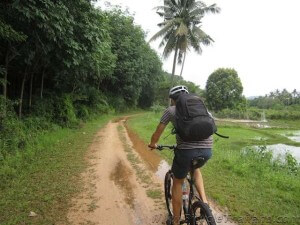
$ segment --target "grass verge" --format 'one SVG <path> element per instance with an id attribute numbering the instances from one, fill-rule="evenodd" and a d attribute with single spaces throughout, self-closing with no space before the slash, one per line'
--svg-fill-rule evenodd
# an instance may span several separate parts
<path id="1" fill-rule="evenodd" d="M 245 153 L 242 149 L 247 146 L 258 145 L 266 146 L 264 145 L 280 143 L 299 146 L 299 143 L 294 142 L 280 134 L 289 128 L 260 129 L 230 124 L 223 124 L 219 126 L 219 133 L 229 135 L 230 139 L 222 139 L 218 137 L 214 137 L 213 157 L 202 170 L 205 182 L 206 190 L 207 194 L 216 201 L 220 205 L 228 208 L 232 218 L 236 221 L 243 224 L 289 224 L 291 225 L 300 224 L 300 170 L 293 171 L 287 166 L 282 166 L 279 162 L 271 163 L 271 155 L 262 148 L 261 153 L 249 150 Z M 155 129 L 159 121 L 161 114 L 148 113 L 131 118 L 128 122 L 129 126 L 146 142 L 149 142 L 152 133 Z M 172 128 L 169 126 L 160 141 L 163 144 L 175 144 L 175 139 L 173 135 L 165 138 Z M 160 154 L 170 162 L 173 156 L 171 151 L 162 151 Z M 296 126 L 291 129 L 297 129 Z"/>
<path id="2" fill-rule="evenodd" d="M 22 151 L 13 156 L 7 158 L 0 167 L 0 175 L 2 179 L 0 185 L 0 225 L 29 224 L 36 224 L 40 225 L 47 224 L 67 223 L 66 215 L 67 211 L 70 206 L 70 199 L 83 188 L 80 184 L 80 174 L 86 168 L 87 164 L 84 158 L 88 145 L 92 142 L 94 135 L 112 116 L 102 116 L 102 117 L 84 124 L 82 128 L 78 129 L 69 129 L 65 128 L 39 135 L 35 140 Z M 31 211 L 37 214 L 37 216 L 29 217 Z"/>

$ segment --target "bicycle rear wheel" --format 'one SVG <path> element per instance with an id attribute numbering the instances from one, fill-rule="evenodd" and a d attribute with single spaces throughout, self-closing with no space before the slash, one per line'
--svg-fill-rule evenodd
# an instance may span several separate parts
<path id="1" fill-rule="evenodd" d="M 204 203 L 201 201 L 195 201 L 192 206 L 192 210 L 194 214 L 195 218 L 194 224 L 197 225 L 216 225 L 216 223 L 211 210 L 208 205 Z"/>
<path id="2" fill-rule="evenodd" d="M 172 194 L 173 178 L 173 173 L 170 171 L 168 171 L 165 176 L 164 184 L 165 194 L 165 199 L 167 208 L 169 215 L 170 218 L 174 217 L 173 216 L 172 198 Z"/>

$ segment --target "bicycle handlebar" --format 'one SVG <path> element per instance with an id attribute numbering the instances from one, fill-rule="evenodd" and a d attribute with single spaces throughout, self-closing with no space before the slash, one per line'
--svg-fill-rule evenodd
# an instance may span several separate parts
<path id="1" fill-rule="evenodd" d="M 161 151 L 162 150 L 166 148 L 171 149 L 175 149 L 176 147 L 176 145 L 158 145 L 156 149 Z"/>

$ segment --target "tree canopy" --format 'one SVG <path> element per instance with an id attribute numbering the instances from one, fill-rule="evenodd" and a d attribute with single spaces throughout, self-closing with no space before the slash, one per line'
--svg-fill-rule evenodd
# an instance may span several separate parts
<path id="1" fill-rule="evenodd" d="M 75 105 L 81 105 L 76 110 L 83 106 L 96 109 L 104 108 L 96 106 L 102 104 L 120 110 L 129 107 L 134 107 L 143 102 L 145 106 L 151 106 L 153 99 L 151 93 L 156 85 L 162 73 L 161 62 L 157 54 L 153 51 L 145 40 L 144 31 L 134 23 L 131 15 L 116 8 L 106 11 L 95 8 L 90 1 L 75 0 L 71 2 L 64 0 L 58 1 L 46 0 L 14 1 L 1 2 L 0 15 L 0 83 L 3 96 L 1 102 L 3 106 L 1 115 L 5 116 L 7 103 L 12 100 L 20 117 L 25 114 L 30 115 L 41 101 L 49 102 L 55 98 L 69 95 L 68 99 Z M 91 105 L 89 99 L 94 98 L 96 94 L 99 100 L 96 105 Z"/>
<path id="2" fill-rule="evenodd" d="M 185 55 L 188 48 L 193 48 L 199 55 L 202 51 L 201 44 L 205 45 L 209 45 L 213 40 L 210 36 L 205 33 L 201 28 L 202 18 L 208 13 L 219 13 L 221 9 L 214 4 L 209 6 L 207 6 L 203 1 L 187 0 L 165 0 L 163 6 L 156 7 L 158 15 L 163 18 L 162 22 L 157 25 L 161 28 L 149 41 L 153 41 L 161 37 L 162 39 L 160 45 L 160 47 L 164 46 L 163 57 L 167 58 L 174 50 L 174 56 L 172 74 L 172 80 L 175 73 L 175 68 L 176 62 L 182 63 L 183 54 L 185 60 Z"/>
<path id="3" fill-rule="evenodd" d="M 213 72 L 209 77 L 206 84 L 206 99 L 208 103 L 209 108 L 215 111 L 219 111 L 227 108 L 231 109 L 241 107 L 243 107 L 245 103 L 245 99 L 242 94 L 243 92 L 243 87 L 240 79 L 238 76 L 237 72 L 233 69 L 224 68 L 220 68 Z"/>

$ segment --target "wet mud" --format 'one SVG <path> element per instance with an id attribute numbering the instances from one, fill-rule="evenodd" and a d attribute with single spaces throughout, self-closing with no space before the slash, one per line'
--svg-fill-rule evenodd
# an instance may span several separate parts
<path id="1" fill-rule="evenodd" d="M 155 172 L 156 176 L 163 180 L 165 175 L 170 168 L 169 164 L 164 160 L 162 160 L 158 153 L 154 150 L 150 150 L 143 140 L 141 140 L 139 136 L 133 131 L 128 127 L 127 121 L 125 121 L 124 124 L 125 127 L 129 137 L 133 145 L 133 149 L 136 151 L 146 164 L 149 170 L 150 169 L 154 174 Z"/>
<path id="2" fill-rule="evenodd" d="M 130 181 L 130 180 L 132 176 L 132 171 L 120 160 L 110 175 L 110 179 L 124 192 L 124 199 L 127 204 L 133 209 L 134 207 L 134 186 Z"/>

